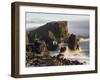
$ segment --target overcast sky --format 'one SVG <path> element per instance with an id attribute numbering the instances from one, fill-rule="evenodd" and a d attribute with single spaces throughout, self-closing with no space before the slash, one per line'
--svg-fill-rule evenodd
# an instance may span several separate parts
<path id="1" fill-rule="evenodd" d="M 60 14 L 56 13 L 58 14 L 44 13 L 28 13 L 30 12 L 26 13 L 26 29 L 28 30 L 36 28 L 47 23 L 47 22 L 56 21 L 68 21 L 68 29 L 69 33 L 73 33 L 77 35 L 84 35 L 88 36 L 89 34 L 89 22 L 90 16 L 89 15 L 85 15 L 81 14 L 80 15 L 74 14 Z"/>

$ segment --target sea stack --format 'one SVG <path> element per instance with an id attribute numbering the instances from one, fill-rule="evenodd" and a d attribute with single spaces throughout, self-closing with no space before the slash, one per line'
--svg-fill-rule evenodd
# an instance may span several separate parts
<path id="1" fill-rule="evenodd" d="M 68 47 L 70 50 L 74 50 L 79 49 L 79 41 L 76 35 L 72 34 L 71 33 L 67 41 Z"/>

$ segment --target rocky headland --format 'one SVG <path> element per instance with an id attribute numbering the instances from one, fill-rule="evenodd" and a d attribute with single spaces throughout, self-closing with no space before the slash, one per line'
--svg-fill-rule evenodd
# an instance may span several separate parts
<path id="1" fill-rule="evenodd" d="M 55 22 L 50 22 L 34 30 L 29 30 L 31 31 L 26 32 L 26 66 L 50 66 L 65 65 L 80 65 L 84 64 L 82 63 L 77 60 L 73 60 L 65 59 L 63 54 L 60 54 L 60 53 L 56 56 L 52 56 L 50 55 L 50 51 L 61 50 L 61 48 L 59 48 L 59 44 L 64 44 L 60 46 L 63 47 L 64 47 L 66 43 L 69 49 L 75 51 L 73 50 L 79 49 L 79 38 L 74 34 L 69 34 L 68 31 L 68 22 L 66 21 L 53 21 Z M 62 49 L 62 53 L 64 50 L 66 49 Z"/>

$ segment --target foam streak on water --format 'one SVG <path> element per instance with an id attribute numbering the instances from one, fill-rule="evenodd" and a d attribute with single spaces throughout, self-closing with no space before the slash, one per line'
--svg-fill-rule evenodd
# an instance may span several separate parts
<path id="1" fill-rule="evenodd" d="M 64 52 L 64 56 L 66 59 L 73 60 L 77 60 L 81 62 L 84 62 L 84 64 L 89 64 L 89 39 L 85 39 L 87 40 L 81 40 L 79 44 L 80 45 L 80 49 L 75 51 L 73 51 L 69 50 L 67 46 L 66 45 L 67 50 Z M 61 52 L 57 51 L 50 51 L 51 55 L 51 56 L 55 56 L 59 54 Z"/>

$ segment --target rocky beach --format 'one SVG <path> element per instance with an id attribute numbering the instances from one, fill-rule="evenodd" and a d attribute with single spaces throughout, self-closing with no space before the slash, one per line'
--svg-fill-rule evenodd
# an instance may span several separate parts
<path id="1" fill-rule="evenodd" d="M 39 28 L 32 30 L 26 32 L 26 67 L 43 66 L 55 66 L 72 65 L 81 65 L 88 64 L 87 61 L 89 62 L 89 59 L 85 57 L 84 59 L 82 54 L 81 53 L 81 47 L 83 43 L 80 44 L 80 38 L 84 38 L 87 39 L 87 37 L 81 36 L 76 36 L 76 35 L 72 33 L 73 34 L 69 34 L 68 30 L 68 26 L 67 21 L 53 21 L 55 22 L 50 22 L 44 25 L 39 27 Z M 84 48 L 83 46 L 82 48 Z"/>

